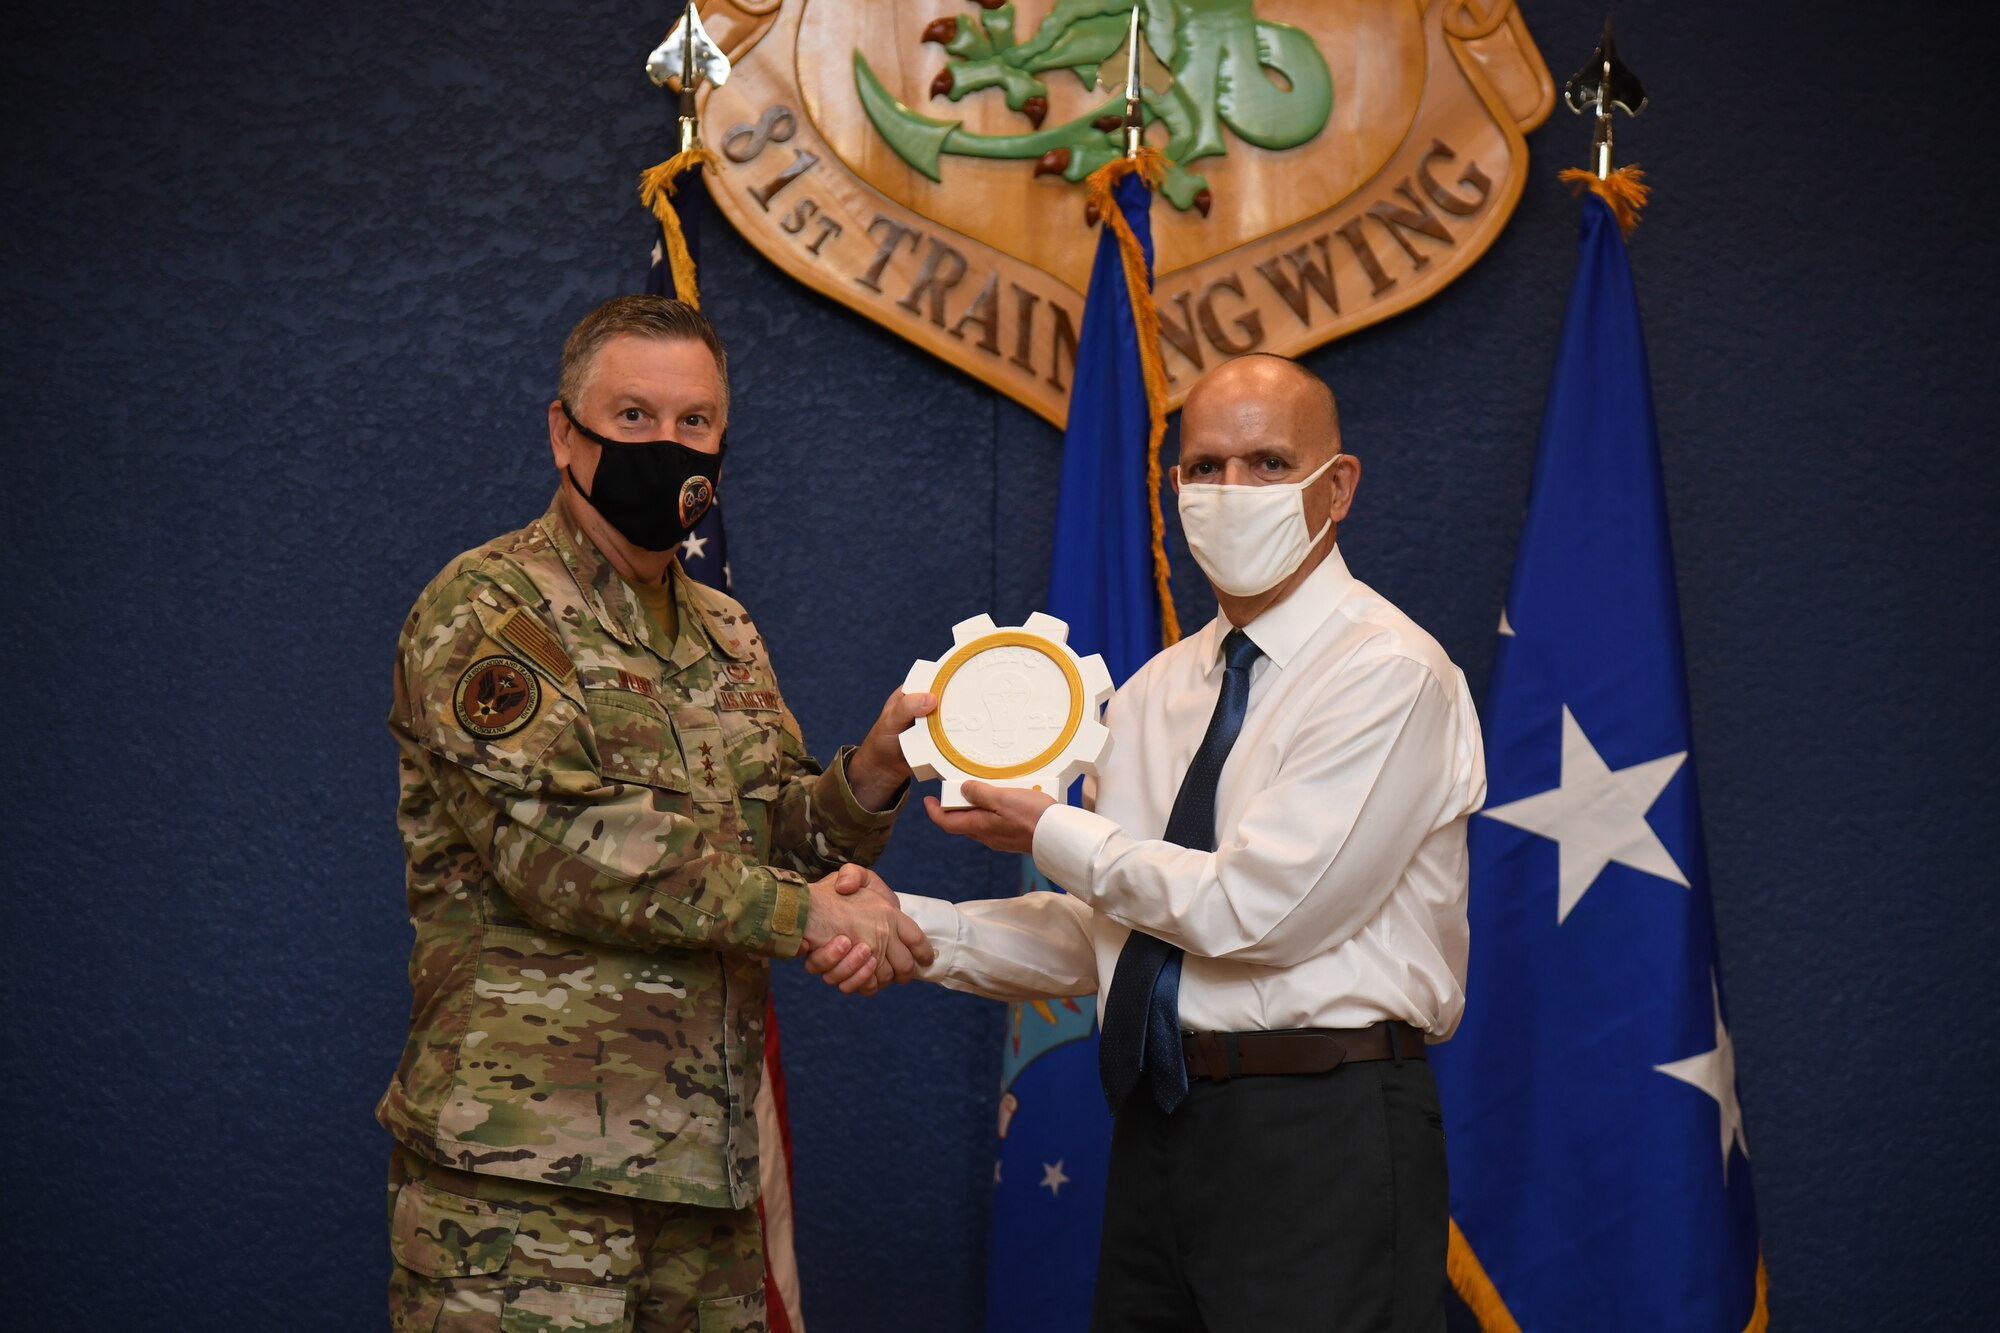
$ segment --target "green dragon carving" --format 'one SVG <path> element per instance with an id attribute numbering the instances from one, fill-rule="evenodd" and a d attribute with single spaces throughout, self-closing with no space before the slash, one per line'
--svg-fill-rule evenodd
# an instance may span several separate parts
<path id="1" fill-rule="evenodd" d="M 1044 129 L 1048 89 L 1038 75 L 1067 68 L 1088 90 L 1097 86 L 1099 66 L 1123 46 L 1133 0 L 1060 0 L 1031 37 L 1016 41 L 1014 4 L 975 0 L 985 14 L 938 19 L 925 28 L 923 38 L 943 45 L 951 57 L 930 90 L 955 102 L 972 93 L 994 87 L 1035 126 L 1029 133 L 992 135 L 967 132 L 960 122 L 929 117 L 900 102 L 886 90 L 858 48 L 853 55 L 857 92 L 872 123 L 904 162 L 939 181 L 944 154 L 995 159 L 1037 159 L 1036 174 L 1058 174 L 1076 183 L 1120 154 L 1124 103 L 1122 88 L 1078 118 Z M 1186 169 L 1191 163 L 1228 152 L 1223 127 L 1257 147 L 1275 150 L 1302 145 L 1323 130 L 1332 110 L 1334 85 L 1324 58 L 1310 35 L 1293 25 L 1257 18 L 1253 0 L 1139 0 L 1143 42 L 1173 76 L 1165 90 L 1143 89 L 1143 118 L 1164 123 L 1170 138 L 1162 151 L 1169 164 L 1161 191 L 1178 208 L 1208 212 L 1210 197 L 1205 178 Z"/>

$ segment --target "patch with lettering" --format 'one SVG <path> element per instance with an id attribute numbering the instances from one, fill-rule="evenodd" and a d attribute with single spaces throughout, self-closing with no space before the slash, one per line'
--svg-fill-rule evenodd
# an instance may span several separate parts
<path id="1" fill-rule="evenodd" d="M 511 656 L 489 656 L 473 662 L 461 677 L 454 694 L 454 710 L 459 723 L 468 733 L 485 738 L 503 737 L 523 729 L 534 716 L 540 700 L 540 683 L 527 664 Z"/>
<path id="2" fill-rule="evenodd" d="M 651 698 L 658 699 L 658 693 L 654 682 L 620 668 L 617 672 L 617 685 L 621 689 Z"/>
<path id="3" fill-rule="evenodd" d="M 517 606 L 506 613 L 494 628 L 494 637 L 526 658 L 560 683 L 565 683 L 575 675 L 575 669 L 560 643 L 542 621 L 524 608 Z"/>
<path id="4" fill-rule="evenodd" d="M 719 707 L 724 710 L 751 711 L 778 711 L 781 706 L 780 696 L 775 689 L 756 689 L 752 690 L 719 690 Z"/>
<path id="5" fill-rule="evenodd" d="M 714 497 L 714 484 L 706 477 L 696 476 L 688 479 L 682 486 L 678 499 L 678 516 L 683 527 L 692 528 L 712 504 Z"/>

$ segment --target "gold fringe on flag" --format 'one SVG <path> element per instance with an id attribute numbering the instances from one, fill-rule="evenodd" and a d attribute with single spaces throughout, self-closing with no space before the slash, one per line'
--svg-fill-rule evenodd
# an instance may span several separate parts
<path id="1" fill-rule="evenodd" d="M 676 191 L 675 179 L 684 172 L 702 165 L 720 170 L 720 160 L 705 147 L 697 146 L 641 173 L 639 194 L 642 203 L 652 211 L 662 226 L 667 255 L 678 298 L 694 308 L 700 308 L 694 261 L 688 250 L 680 220 L 670 198 Z"/>
<path id="2" fill-rule="evenodd" d="M 1559 174 L 1559 180 L 1572 184 L 1578 197 L 1587 189 L 1604 200 L 1611 209 L 1625 237 L 1629 239 L 1639 222 L 1640 212 L 1648 200 L 1651 187 L 1642 184 L 1644 172 L 1634 164 L 1612 170 L 1609 176 L 1601 179 L 1591 170 L 1570 167 Z"/>
<path id="3" fill-rule="evenodd" d="M 1755 1300 L 1752 1318 L 1746 1326 L 1745 1333 L 1768 1333 L 1768 1275 L 1763 1257 L 1760 1253 L 1756 1279 Z"/>
<path id="4" fill-rule="evenodd" d="M 1477 1320 L 1483 1333 L 1521 1333 L 1520 1328 L 1505 1305 L 1456 1221 L 1449 1221 L 1447 1264 L 1448 1277 L 1460 1298 Z"/>
<path id="5" fill-rule="evenodd" d="M 1160 453 L 1166 426 L 1168 387 L 1160 350 L 1161 330 L 1140 244 L 1115 199 L 1115 184 L 1134 171 L 1148 187 L 1157 191 L 1164 177 L 1166 162 L 1157 149 L 1142 145 L 1136 157 L 1120 157 L 1091 173 L 1087 180 L 1088 202 L 1116 235 L 1133 312 L 1150 420 L 1147 477 L 1148 511 L 1151 525 L 1154 574 L 1161 615 L 1163 647 L 1178 642 L 1181 632 L 1171 594 L 1169 565 L 1165 547 L 1165 525 L 1159 497 L 1163 476 Z"/>
<path id="6" fill-rule="evenodd" d="M 1508 1310 L 1493 1283 L 1474 1253 L 1456 1221 L 1449 1221 L 1447 1267 L 1448 1277 L 1460 1298 L 1477 1320 L 1483 1333 L 1521 1333 L 1520 1326 Z M 1768 1272 L 1760 1252 L 1756 1276 L 1753 1310 L 1743 1333 L 1768 1333 Z M 1579 170 L 1580 174 L 1596 181 L 1594 173 Z"/>

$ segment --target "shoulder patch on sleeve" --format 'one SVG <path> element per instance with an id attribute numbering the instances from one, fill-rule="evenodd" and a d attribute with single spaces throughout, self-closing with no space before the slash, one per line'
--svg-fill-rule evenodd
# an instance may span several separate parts
<path id="1" fill-rule="evenodd" d="M 559 683 L 566 683 L 575 675 L 575 669 L 559 642 L 541 621 L 524 607 L 516 606 L 504 614 L 494 626 L 492 632 L 494 637 L 538 666 Z"/>
<path id="2" fill-rule="evenodd" d="M 465 669 L 453 693 L 453 709 L 460 726 L 471 735 L 483 738 L 504 737 L 525 728 L 537 713 L 542 688 L 534 672 L 522 661 L 505 655 L 480 657 Z"/>

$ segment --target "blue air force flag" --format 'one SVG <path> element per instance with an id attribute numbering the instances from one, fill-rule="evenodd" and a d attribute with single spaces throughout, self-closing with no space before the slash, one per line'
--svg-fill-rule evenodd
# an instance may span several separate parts
<path id="1" fill-rule="evenodd" d="M 1453 1219 L 1452 1280 L 1486 1329 L 1555 1333 L 1741 1333 L 1764 1328 L 1763 1286 L 1745 1121 L 1738 1099 L 1699 816 L 1681 636 L 1647 364 L 1625 245 L 1609 207 L 1593 195 L 1585 200 L 1578 266 L 1545 410 L 1539 450 L 1484 714 L 1489 800 L 1470 828 L 1472 954 L 1466 1014 L 1456 1038 L 1434 1054 L 1448 1129 Z"/>
<path id="2" fill-rule="evenodd" d="M 1112 1128 L 1099 1077 L 1095 995 L 1011 1004 L 1007 1018 L 988 1272 L 987 1333 L 1082 1333 L 1089 1325 Z M 1109 225 L 1102 228 L 1085 304 L 1065 433 L 1046 610 L 1070 625 L 1068 643 L 1080 654 L 1102 653 L 1115 683 L 1121 684 L 1161 647 L 1161 612 L 1154 578 L 1151 505 L 1159 503 L 1147 486 L 1151 422 L 1132 305 L 1116 239 Z M 1139 240 L 1151 273 L 1150 192 L 1135 173 L 1116 185 L 1117 204 Z M 1030 858 L 1023 858 L 1023 890 L 1056 888 L 1040 876 Z"/>

